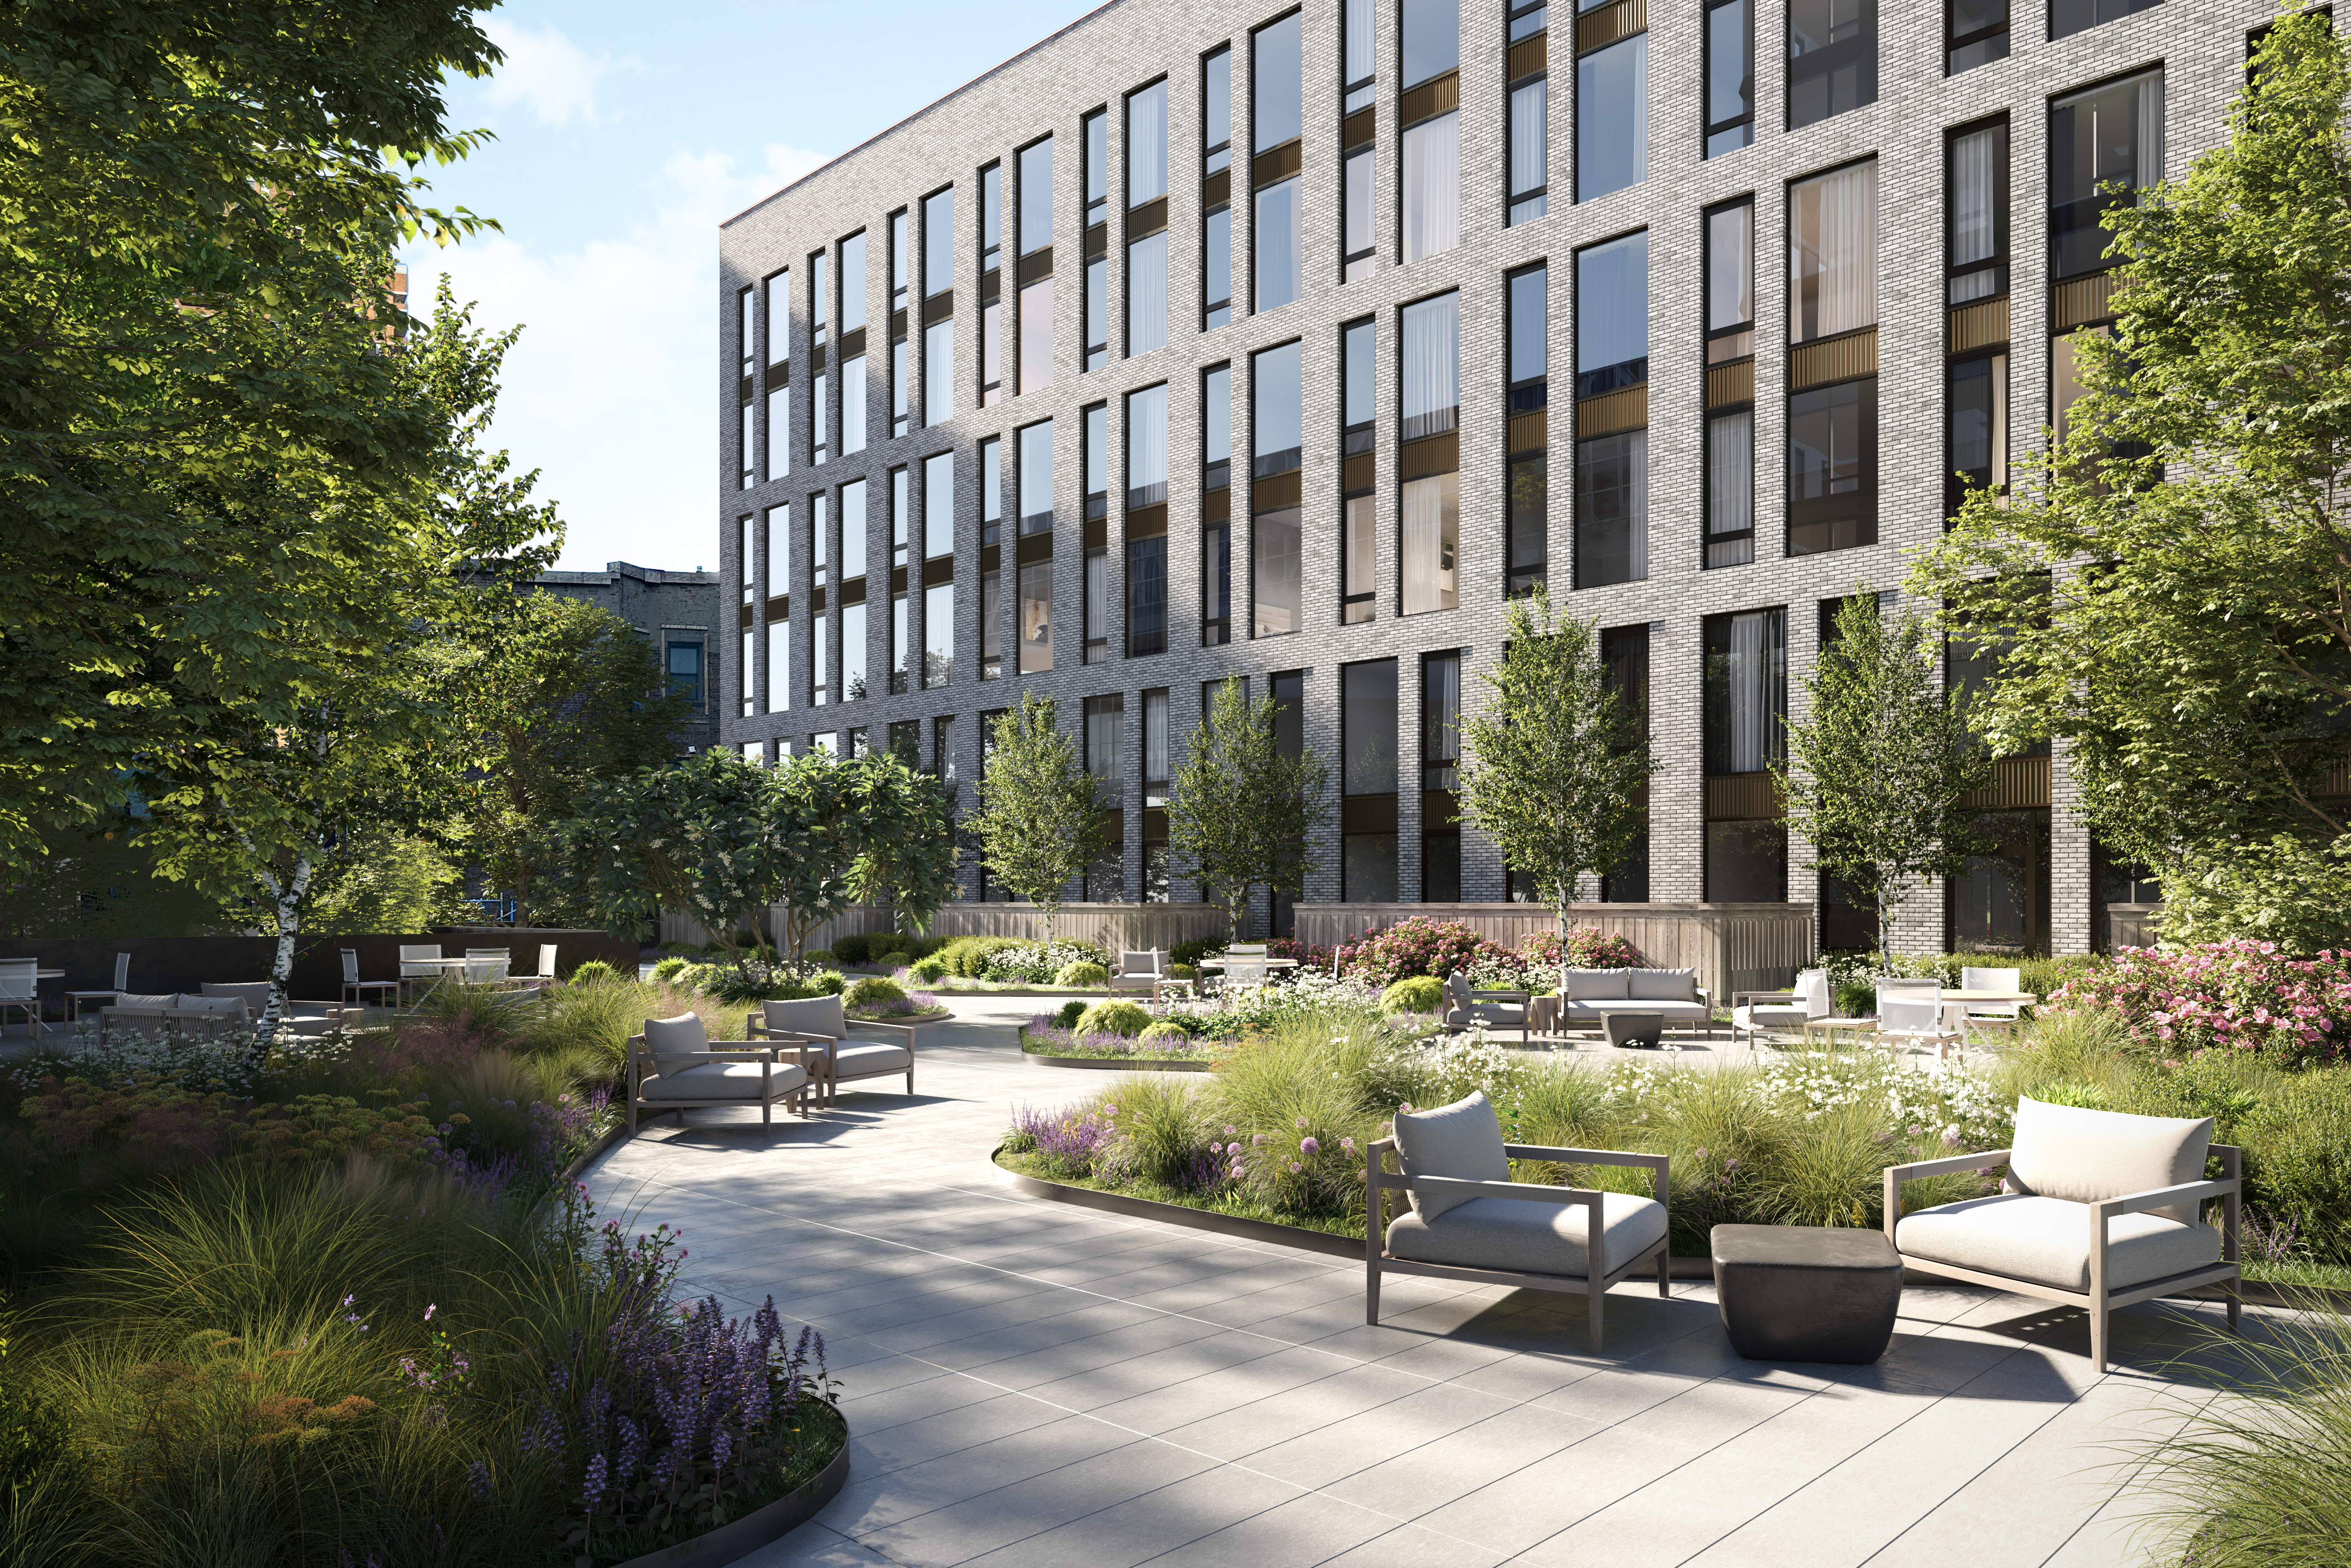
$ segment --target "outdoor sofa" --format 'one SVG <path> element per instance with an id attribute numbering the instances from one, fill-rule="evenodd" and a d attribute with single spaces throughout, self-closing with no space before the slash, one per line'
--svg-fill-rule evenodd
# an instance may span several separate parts
<path id="1" fill-rule="evenodd" d="M 1578 1028 L 1600 1030 L 1610 1012 L 1655 1014 L 1661 1018 L 1667 1027 L 1702 1028 L 1710 1038 L 1714 1031 L 1713 1013 L 1706 989 L 1698 983 L 1696 968 L 1605 968 L 1565 970 L 1565 991 L 1561 1003 L 1560 1024 L 1562 1030 Z"/>

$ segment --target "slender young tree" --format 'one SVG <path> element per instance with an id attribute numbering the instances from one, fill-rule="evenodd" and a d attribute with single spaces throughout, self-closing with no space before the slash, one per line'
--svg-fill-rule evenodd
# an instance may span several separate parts
<path id="1" fill-rule="evenodd" d="M 2046 736 L 2064 739 L 2082 814 L 2109 848 L 2151 866 L 2164 884 L 2166 937 L 2256 936 L 2305 950 L 2351 942 L 2351 814 L 2331 779 L 2345 766 L 2351 723 L 2351 53 L 2323 11 L 2289 7 L 2266 33 L 2231 110 L 2229 141 L 2196 158 L 2183 180 L 2144 192 L 2110 191 L 2102 215 L 2116 266 L 2113 328 L 2075 331 L 2070 340 L 2086 392 L 2067 410 L 2065 439 L 2015 464 L 2011 493 L 1973 492 L 1911 589 L 2003 641 L 2002 677 L 1979 722 L 2003 752 Z"/>
<path id="2" fill-rule="evenodd" d="M 1889 953 L 1896 915 L 1922 878 L 1955 875 L 1979 846 L 1973 812 L 1961 805 L 1964 796 L 1991 783 L 1992 755 L 1970 728 L 1968 693 L 1937 688 L 1941 642 L 1932 622 L 1906 605 L 1890 621 L 1864 584 L 1839 606 L 1828 641 L 1803 685 L 1812 701 L 1807 717 L 1787 725 L 1788 757 L 1772 767 L 1787 801 L 1789 827 L 1812 844 L 1814 863 L 1874 902 L 1880 954 Z"/>
<path id="3" fill-rule="evenodd" d="M 1064 888 L 1108 847 L 1096 780 L 1083 769 L 1071 738 L 1056 726 L 1053 701 L 1029 694 L 998 719 L 977 789 L 978 806 L 964 824 L 979 844 L 991 876 L 1043 912 L 1046 941 L 1051 942 Z"/>
<path id="4" fill-rule="evenodd" d="M 1328 764 L 1310 747 L 1294 759 L 1282 756 L 1275 736 L 1276 704 L 1270 699 L 1251 703 L 1238 678 L 1228 678 L 1217 689 L 1207 715 L 1192 733 L 1187 758 L 1172 779 L 1167 809 L 1169 857 L 1218 894 L 1228 914 L 1229 937 L 1239 937 L 1253 887 L 1303 894 L 1306 843 L 1332 818 Z"/>
<path id="5" fill-rule="evenodd" d="M 1554 613 L 1546 591 L 1539 587 L 1531 597 L 1510 603 L 1504 657 L 1481 677 L 1489 693 L 1479 713 L 1463 715 L 1462 821 L 1493 839 L 1510 868 L 1528 877 L 1556 917 L 1563 948 L 1580 877 L 1605 873 L 1625 860 L 1643 829 L 1642 799 L 1648 779 L 1659 768 L 1634 711 L 1608 679 L 1594 624 Z"/>

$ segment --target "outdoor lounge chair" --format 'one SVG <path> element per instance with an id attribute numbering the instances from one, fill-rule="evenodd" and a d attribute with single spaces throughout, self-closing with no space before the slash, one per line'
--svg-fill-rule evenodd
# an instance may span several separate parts
<path id="1" fill-rule="evenodd" d="M 323 1034 L 335 1028 L 365 1024 L 364 1009 L 348 1009 L 339 1001 L 289 999 L 278 1025 L 288 1033 L 307 1036 Z M 234 999 L 241 1002 L 248 1019 L 257 1020 L 264 1016 L 269 1001 L 270 982 L 204 983 L 201 998 L 183 995 L 180 1005 L 184 1008 L 204 1004 L 216 1005 Z"/>
<path id="2" fill-rule="evenodd" d="M 1448 1106 L 1395 1116 L 1395 1135 L 1372 1144 L 1366 1164 L 1366 1322 L 1378 1323 L 1381 1275 L 1393 1272 L 1580 1294 L 1586 1298 L 1591 1345 L 1602 1348 L 1604 1291 L 1654 1258 L 1659 1296 L 1669 1295 L 1669 1161 L 1666 1155 L 1504 1144 L 1494 1108 L 1480 1091 Z M 1510 1181 L 1512 1157 L 1565 1164 L 1606 1164 L 1646 1167 L 1653 1172 L 1655 1197 Z M 1388 1193 L 1405 1191 L 1411 1207 L 1389 1222 Z M 1400 1176 L 1386 1168 L 1391 1151 L 1403 1165 Z M 1599 1237 L 1596 1259 L 1590 1239 L 1596 1227 Z"/>
<path id="3" fill-rule="evenodd" d="M 1758 1032 L 1798 1030 L 1829 1017 L 1832 1010 L 1827 972 L 1820 968 L 1799 971 L 1793 988 L 1782 991 L 1734 991 L 1731 999 L 1731 1034 L 1735 1043 L 1743 1032 L 1751 1045 Z"/>
<path id="4" fill-rule="evenodd" d="M 511 951 L 504 947 L 467 948 L 465 956 L 465 979 L 468 986 L 505 986 L 508 981 L 512 957 Z"/>
<path id="5" fill-rule="evenodd" d="M 252 1019 L 243 998 L 191 996 L 178 993 L 144 995 L 122 992 L 115 1005 L 99 1009 L 98 1037 L 102 1043 L 110 1031 L 148 1034 L 200 1035 L 210 1040 L 225 1032 L 235 1033 L 250 1027 Z"/>
<path id="6" fill-rule="evenodd" d="M 698 1016 L 689 1013 L 667 1019 L 646 1019 L 643 1032 L 629 1040 L 624 1081 L 628 1092 L 630 1133 L 637 1133 L 641 1113 L 674 1112 L 681 1126 L 684 1109 L 727 1105 L 758 1105 L 763 1125 L 771 1124 L 773 1104 L 788 1099 L 803 1117 L 809 1116 L 808 1095 L 810 1085 L 804 1048 L 791 1044 L 755 1045 L 747 1041 L 711 1043 Z"/>
<path id="7" fill-rule="evenodd" d="M 2210 1144 L 2214 1121 L 2144 1116 L 2056 1105 L 2024 1098 L 2017 1105 L 2013 1147 L 1887 1167 L 1884 1172 L 1885 1227 L 1906 1268 L 2082 1307 L 2090 1313 L 2092 1358 L 2100 1375 L 2107 1365 L 2109 1310 L 2215 1282 L 2227 1286 L 2230 1329 L 2238 1329 L 2242 1307 L 2240 1247 L 2241 1150 Z M 1901 1186 L 1911 1179 L 2007 1164 L 2003 1193 L 1901 1214 Z M 2217 1232 L 2200 1218 L 2204 1202 L 2221 1200 L 2223 1223 Z M 2202 1180 L 2208 1154 L 2220 1156 L 2226 1175 L 2220 1180 Z"/>
<path id="8" fill-rule="evenodd" d="M 1529 1040 L 1531 992 L 1524 988 L 1473 989 L 1467 975 L 1456 970 L 1445 980 L 1446 1006 L 1444 1027 L 1447 1034 L 1461 1033 L 1481 1023 L 1490 1029 L 1518 1029 L 1523 1046 Z"/>
<path id="9" fill-rule="evenodd" d="M 1113 995 L 1122 991 L 1139 992 L 1150 995 L 1156 1000 L 1157 987 L 1167 977 L 1166 956 L 1164 950 L 1155 948 L 1143 951 L 1120 951 L 1117 969 L 1110 975 L 1107 988 Z"/>
<path id="10" fill-rule="evenodd" d="M 445 968 L 438 962 L 444 956 L 438 944 L 422 945 L 402 945 L 399 946 L 400 973 L 402 998 L 410 994 L 412 986 L 420 990 L 428 990 L 446 974 Z"/>
<path id="11" fill-rule="evenodd" d="M 1939 982 L 1932 978 L 1882 977 L 1874 980 L 1879 1021 L 1877 1041 L 1897 1053 L 1906 1047 L 1934 1048 L 1938 1061 L 1947 1058 L 1952 1047 L 1964 1042 L 1957 1022 L 1960 1007 L 1941 1002 Z"/>
<path id="12" fill-rule="evenodd" d="M 836 1103 L 841 1082 L 904 1073 L 906 1094 L 914 1093 L 914 1044 L 917 1026 L 846 1019 L 839 995 L 763 1003 L 747 1018 L 747 1039 L 797 1042 L 809 1049 L 806 1059 L 824 1104 Z M 895 1042 L 852 1040 L 846 1032 L 852 1025 L 895 1035 Z"/>
<path id="13" fill-rule="evenodd" d="M 105 990 L 68 990 L 66 994 L 69 1006 L 71 1019 L 78 1022 L 85 1007 L 112 1005 L 127 988 L 131 956 L 130 953 L 117 953 L 115 960 L 112 988 Z"/>

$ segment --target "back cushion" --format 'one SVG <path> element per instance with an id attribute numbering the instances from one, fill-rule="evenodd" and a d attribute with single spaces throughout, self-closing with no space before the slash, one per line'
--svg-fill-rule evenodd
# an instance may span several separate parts
<path id="1" fill-rule="evenodd" d="M 1571 969 L 1566 971 L 1567 998 L 1570 1001 L 1629 999 L 1628 971 L 1621 968 L 1606 969 Z"/>
<path id="2" fill-rule="evenodd" d="M 1696 972 L 1694 968 L 1672 969 L 1636 968 L 1622 972 L 1628 977 L 1628 999 L 1687 1001 L 1696 1001 Z"/>
<path id="3" fill-rule="evenodd" d="M 646 1046 L 658 1063 L 664 1055 L 705 1051 L 709 1045 L 706 1031 L 699 1017 L 692 1012 L 669 1019 L 645 1020 L 643 1031 Z"/>
<path id="4" fill-rule="evenodd" d="M 1157 950 L 1133 951 L 1122 950 L 1120 956 L 1120 969 L 1123 974 L 1132 975 L 1155 973 L 1159 967 Z"/>
<path id="5" fill-rule="evenodd" d="M 127 1009 L 157 1009 L 177 1008 L 180 999 L 177 994 L 144 994 L 122 992 L 118 994 L 114 1005 Z"/>
<path id="6" fill-rule="evenodd" d="M 793 1000 L 772 1000 L 762 1003 L 764 1022 L 770 1032 L 820 1035 L 838 1040 L 845 1035 L 845 1019 L 840 997 L 835 995 Z"/>
<path id="7" fill-rule="evenodd" d="M 235 1014 L 242 1019 L 253 1015 L 243 996 L 225 997 L 208 994 L 201 996 L 183 994 L 177 999 L 177 1007 L 183 1010 Z"/>
<path id="8" fill-rule="evenodd" d="M 1429 1176 L 1477 1181 L 1509 1181 L 1509 1162 L 1495 1111 L 1482 1092 L 1477 1091 L 1450 1105 L 1426 1112 L 1399 1113 L 1395 1119 L 1398 1153 L 1406 1176 Z M 1470 1198 L 1462 1195 L 1407 1193 L 1413 1207 L 1426 1219 L 1433 1219 Z"/>
<path id="9" fill-rule="evenodd" d="M 2018 1103 L 2010 1172 L 2020 1188 L 2037 1196 L 2085 1203 L 2200 1180 L 2214 1125 L 2212 1119 L 2163 1118 L 2062 1106 L 2023 1098 Z M 2199 1205 L 2193 1203 L 2151 1211 L 2185 1223 L 2195 1222 Z"/>
<path id="10" fill-rule="evenodd" d="M 266 981 L 231 983 L 204 983 L 201 995 L 206 998 L 237 998 L 243 999 L 248 1012 L 257 1017 L 266 1009 L 271 983 Z"/>

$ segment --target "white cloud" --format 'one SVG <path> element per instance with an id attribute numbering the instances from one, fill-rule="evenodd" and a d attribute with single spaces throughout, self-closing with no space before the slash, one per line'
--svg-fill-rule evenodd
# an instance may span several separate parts
<path id="1" fill-rule="evenodd" d="M 524 25 L 500 20 L 486 21 L 485 31 L 507 57 L 484 90 L 487 101 L 496 108 L 527 107 L 542 124 L 565 128 L 576 120 L 590 127 L 602 122 L 597 96 L 604 78 L 622 65 L 634 66 L 634 61 L 615 62 L 609 54 L 590 57 L 553 26 L 537 31 Z"/>
<path id="2" fill-rule="evenodd" d="M 598 570 L 612 559 L 672 569 L 715 568 L 717 533 L 711 503 L 718 480 L 716 444 L 718 223 L 823 162 L 824 155 L 771 143 L 756 168 L 718 152 L 674 152 L 652 183 L 656 196 L 633 211 L 615 207 L 613 231 L 566 254 L 548 254 L 525 240 L 495 233 L 411 257 L 413 308 L 428 310 L 438 274 L 449 273 L 457 299 L 476 301 L 475 325 L 498 329 L 518 322 L 526 329 L 506 361 L 492 444 L 508 448 L 518 469 L 542 469 L 537 495 L 556 501 L 568 528 L 563 570 Z"/>

